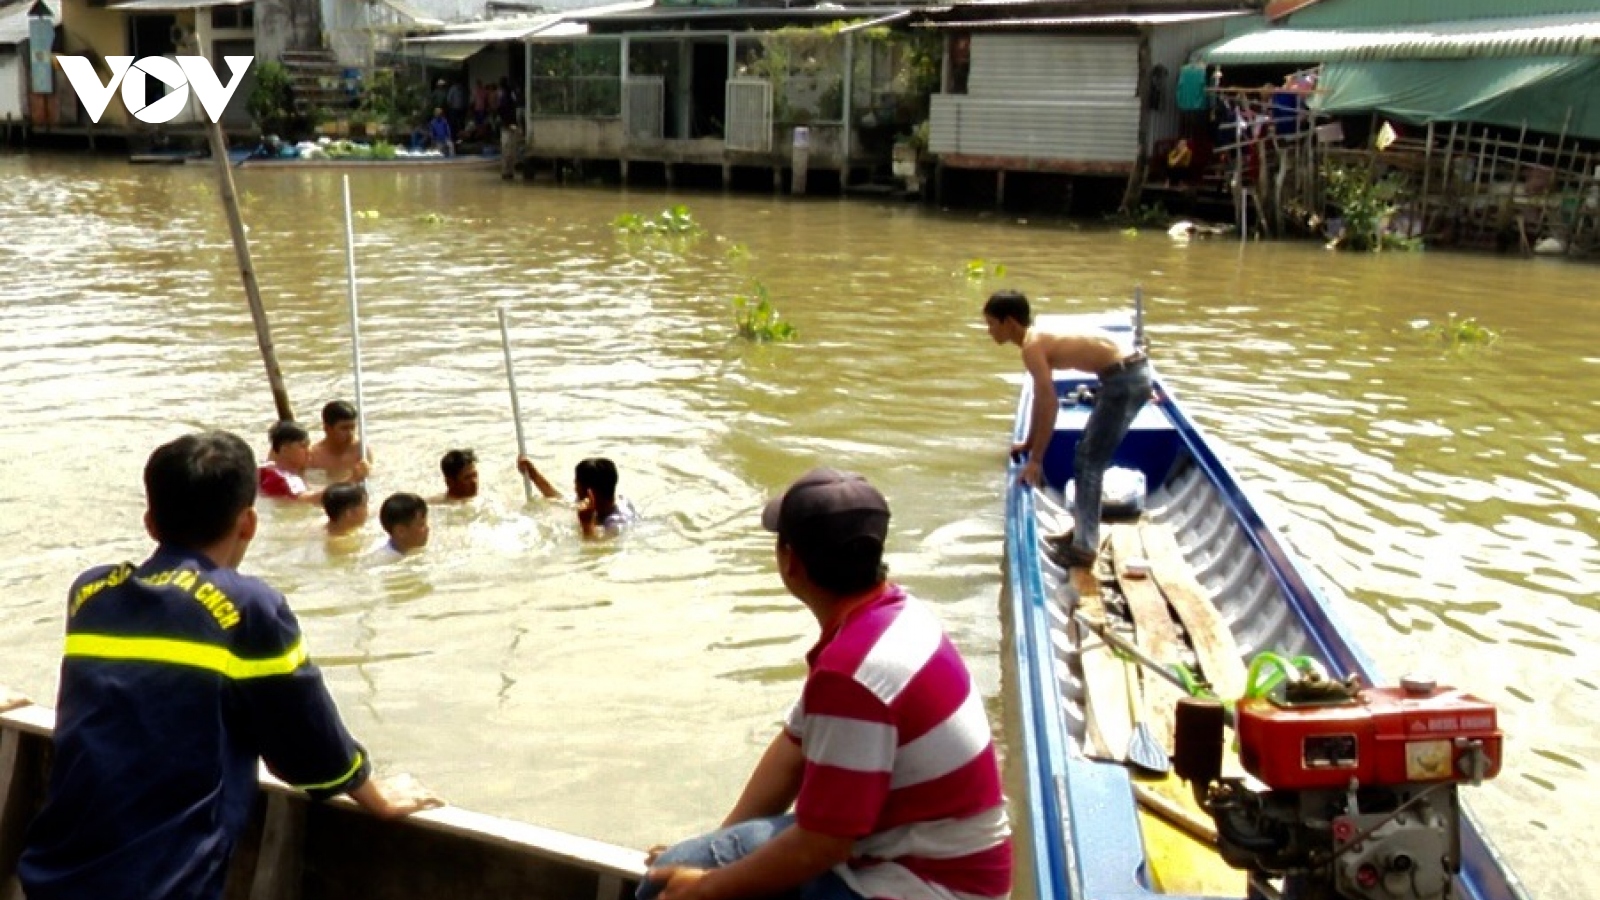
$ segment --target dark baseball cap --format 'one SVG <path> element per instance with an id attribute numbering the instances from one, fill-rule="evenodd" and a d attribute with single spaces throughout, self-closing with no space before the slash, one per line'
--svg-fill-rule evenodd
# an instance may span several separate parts
<path id="1" fill-rule="evenodd" d="M 780 496 L 769 501 L 762 514 L 762 526 L 791 544 L 842 546 L 858 538 L 872 538 L 882 547 L 887 535 L 890 510 L 884 496 L 859 474 L 824 467 L 812 469 L 798 479 Z"/>

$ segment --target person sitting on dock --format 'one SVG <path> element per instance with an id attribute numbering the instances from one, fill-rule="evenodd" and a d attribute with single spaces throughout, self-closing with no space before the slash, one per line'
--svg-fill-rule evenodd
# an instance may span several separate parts
<path id="1" fill-rule="evenodd" d="M 358 412 L 355 406 L 345 400 L 333 400 L 322 407 L 321 418 L 324 437 L 311 445 L 307 468 L 325 470 L 331 479 L 337 480 L 364 462 L 370 467 L 358 429 Z"/>
<path id="2" fill-rule="evenodd" d="M 268 461 L 261 466 L 258 473 L 259 492 L 263 497 L 313 503 L 320 503 L 325 489 L 310 490 L 304 479 L 311 452 L 309 432 L 293 421 L 279 421 L 272 426 L 268 434 L 270 446 Z M 358 482 L 364 480 L 367 473 L 365 463 L 358 461 L 347 477 L 348 482 Z"/>
<path id="3" fill-rule="evenodd" d="M 479 492 L 479 477 L 476 453 L 470 449 L 451 449 L 441 457 L 440 466 L 446 488 L 445 494 L 440 498 L 440 502 L 456 502 L 470 500 L 477 497 Z"/>
<path id="4" fill-rule="evenodd" d="M 330 486 L 324 490 L 321 503 L 328 518 L 327 532 L 330 537 L 338 537 L 351 534 L 361 529 L 366 523 L 369 517 L 367 488 L 361 484 L 339 483 Z"/>
<path id="5" fill-rule="evenodd" d="M 1045 454 L 1052 438 L 1060 405 L 1053 376 L 1054 370 L 1065 369 L 1097 374 L 1100 385 L 1095 404 L 1076 449 L 1074 461 L 1073 533 L 1061 538 L 1068 565 L 1090 567 L 1098 556 L 1103 477 L 1116 450 L 1151 394 L 1151 380 L 1145 352 L 1138 348 L 1130 350 L 1120 345 L 1109 332 L 1048 333 L 1033 326 L 1029 303 L 1022 293 L 1008 290 L 995 293 L 986 302 L 983 313 L 990 336 L 998 344 L 1014 344 L 1020 347 L 1023 364 L 1033 384 L 1033 407 L 1026 439 L 1012 446 L 1012 454 L 1026 454 L 1018 480 L 1037 488 L 1043 487 Z"/>
<path id="6" fill-rule="evenodd" d="M 441 152 L 445 157 L 454 157 L 455 151 L 451 124 L 445 116 L 443 108 L 436 108 L 428 126 L 428 134 L 430 145 Z"/>
<path id="7" fill-rule="evenodd" d="M 654 853 L 637 900 L 718 900 L 786 896 L 812 900 L 1002 898 L 1010 893 L 1013 865 L 1009 823 L 988 717 L 972 676 L 931 610 L 889 581 L 882 560 L 891 512 L 883 496 L 860 475 L 823 468 L 806 473 L 763 509 L 762 525 L 776 534 L 775 565 L 786 588 L 810 610 L 822 628 L 819 641 L 806 657 L 809 669 L 798 701 L 758 763 L 720 830 Z"/>
<path id="8" fill-rule="evenodd" d="M 576 464 L 574 472 L 574 488 L 577 499 L 575 508 L 579 525 L 584 537 L 589 538 L 615 536 L 638 519 L 638 513 L 629 500 L 616 492 L 619 476 L 615 462 L 606 457 L 589 457 Z M 561 494 L 526 456 L 519 456 L 516 464 L 519 472 L 536 486 L 545 498 L 560 501 L 565 500 Z"/>
<path id="9" fill-rule="evenodd" d="M 426 547 L 430 534 L 428 520 L 428 504 L 422 497 L 413 493 L 399 492 L 386 498 L 380 508 L 380 525 L 388 536 L 388 540 L 374 551 L 373 555 L 377 561 L 391 561 L 398 560 L 421 550 Z"/>
<path id="10" fill-rule="evenodd" d="M 80 574 L 67 595 L 65 648 L 60 670 L 54 748 L 47 799 L 30 827 L 16 875 L 30 898 L 95 898 L 99 900 L 221 899 L 233 851 L 258 805 L 257 779 L 260 762 L 283 781 L 319 799 L 346 794 L 379 818 L 394 818 L 441 805 L 440 799 L 409 779 L 378 780 L 367 752 L 348 732 L 284 595 L 265 582 L 238 571 L 258 527 L 256 460 L 248 444 L 232 433 L 216 431 L 182 436 L 155 449 L 144 466 L 145 528 L 158 547 L 144 563 L 98 566 Z"/>

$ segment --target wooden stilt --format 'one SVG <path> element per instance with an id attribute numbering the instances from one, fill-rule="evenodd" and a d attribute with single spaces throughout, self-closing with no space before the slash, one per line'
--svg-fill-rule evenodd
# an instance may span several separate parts
<path id="1" fill-rule="evenodd" d="M 1432 160 L 1435 131 L 1435 125 L 1431 120 L 1427 126 L 1424 151 L 1423 174 L 1423 181 L 1418 202 L 1417 220 L 1420 236 L 1426 238 L 1427 233 L 1429 193 L 1432 179 Z"/>

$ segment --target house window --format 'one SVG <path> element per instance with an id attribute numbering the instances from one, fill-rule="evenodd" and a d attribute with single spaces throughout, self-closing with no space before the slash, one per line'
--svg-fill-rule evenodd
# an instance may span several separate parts
<path id="1" fill-rule="evenodd" d="M 529 56 L 531 68 L 529 106 L 534 116 L 559 117 L 616 118 L 621 117 L 621 42 L 616 38 L 531 45 Z"/>
<path id="2" fill-rule="evenodd" d="M 214 29 L 241 29 L 250 30 L 254 28 L 253 11 L 253 3 L 234 6 L 221 6 L 213 7 L 211 11 L 211 24 Z"/>

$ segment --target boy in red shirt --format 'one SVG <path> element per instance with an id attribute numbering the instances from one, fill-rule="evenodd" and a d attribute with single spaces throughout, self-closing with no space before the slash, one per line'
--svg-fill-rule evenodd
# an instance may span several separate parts
<path id="1" fill-rule="evenodd" d="M 324 489 L 310 490 L 303 479 L 311 454 L 310 436 L 304 428 L 291 421 L 278 421 L 268 431 L 270 450 L 267 461 L 258 468 L 258 484 L 260 496 L 314 503 L 321 503 Z M 366 463 L 358 461 L 345 482 L 358 483 L 364 480 L 367 470 Z"/>

